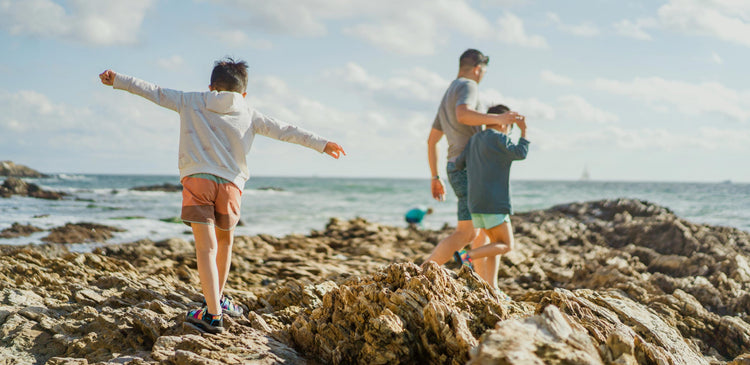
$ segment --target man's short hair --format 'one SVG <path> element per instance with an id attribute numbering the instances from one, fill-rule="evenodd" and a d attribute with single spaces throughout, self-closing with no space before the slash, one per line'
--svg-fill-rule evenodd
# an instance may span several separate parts
<path id="1" fill-rule="evenodd" d="M 248 75 L 248 66 L 246 62 L 241 60 L 236 60 L 228 57 L 218 61 L 216 61 L 211 75 L 211 84 L 214 89 L 218 91 L 229 91 L 243 93 L 246 91 Z"/>
<path id="2" fill-rule="evenodd" d="M 485 55 L 481 52 L 475 49 L 467 49 L 460 57 L 459 62 L 460 68 L 471 67 L 475 67 L 479 65 L 487 65 L 489 61 L 489 57 Z"/>
<path id="3" fill-rule="evenodd" d="M 487 110 L 487 114 L 502 114 L 507 112 L 511 110 L 506 106 L 501 104 L 498 104 L 491 107 Z"/>

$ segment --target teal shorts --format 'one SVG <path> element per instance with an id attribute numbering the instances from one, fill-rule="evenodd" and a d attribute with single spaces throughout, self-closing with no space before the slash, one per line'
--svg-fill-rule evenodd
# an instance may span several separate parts
<path id="1" fill-rule="evenodd" d="M 471 217 L 474 228 L 478 228 L 489 229 L 502 224 L 506 222 L 510 224 L 510 215 L 506 214 L 473 214 L 472 212 Z"/>

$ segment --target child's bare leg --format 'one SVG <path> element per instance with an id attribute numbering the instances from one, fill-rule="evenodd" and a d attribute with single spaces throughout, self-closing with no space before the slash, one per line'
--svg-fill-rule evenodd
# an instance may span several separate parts
<path id="1" fill-rule="evenodd" d="M 473 261 L 477 258 L 487 258 L 485 270 L 487 277 L 479 275 L 494 287 L 497 287 L 497 276 L 499 265 L 499 256 L 510 252 L 514 246 L 514 239 L 510 222 L 504 222 L 503 224 L 484 230 L 490 239 L 491 243 L 472 250 L 468 252 Z M 494 264 L 491 272 L 486 268 Z"/>
<path id="2" fill-rule="evenodd" d="M 213 227 L 209 225 L 196 223 L 192 223 L 191 226 L 193 231 L 195 242 L 198 271 L 203 293 L 205 298 L 209 313 L 217 315 L 222 313 L 219 303 L 219 297 L 220 293 L 219 286 L 219 276 L 216 264 L 217 260 L 217 239 Z"/>
<path id="3" fill-rule="evenodd" d="M 472 257 L 472 262 L 475 271 L 479 276 L 488 281 L 488 278 L 486 274 L 487 270 L 492 270 L 491 263 L 487 258 L 476 258 Z M 471 244 L 471 249 L 479 248 L 489 243 L 490 241 L 487 235 L 482 228 L 480 229 L 476 237 Z M 488 267 L 488 263 L 490 264 Z"/>
<path id="4" fill-rule="evenodd" d="M 223 293 L 227 279 L 231 264 L 231 260 L 233 243 L 233 230 L 227 231 L 216 228 L 215 232 L 217 239 L 218 247 L 216 261 L 218 272 L 219 296 L 220 298 Z"/>
<path id="5" fill-rule="evenodd" d="M 438 265 L 442 265 L 453 259 L 454 252 L 460 250 L 476 238 L 478 231 L 474 227 L 471 220 L 458 221 L 455 231 L 451 235 L 440 241 L 426 261 L 432 261 L 437 263 Z"/>

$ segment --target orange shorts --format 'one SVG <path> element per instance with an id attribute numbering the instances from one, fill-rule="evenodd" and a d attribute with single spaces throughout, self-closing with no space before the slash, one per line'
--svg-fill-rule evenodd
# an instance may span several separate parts
<path id="1" fill-rule="evenodd" d="M 242 191 L 235 185 L 227 180 L 208 174 L 198 174 L 185 177 L 181 181 L 183 188 L 182 194 L 183 196 L 181 218 L 185 224 L 189 226 L 193 223 L 213 225 L 219 229 L 228 231 L 234 229 L 239 222 Z"/>

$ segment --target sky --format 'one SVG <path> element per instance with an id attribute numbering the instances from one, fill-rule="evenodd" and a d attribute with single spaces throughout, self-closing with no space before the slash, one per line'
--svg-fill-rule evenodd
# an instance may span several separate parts
<path id="1" fill-rule="evenodd" d="M 108 0 L 0 0 L 0 160 L 11 160 L 48 173 L 177 174 L 178 115 L 132 94 L 101 85 L 97 75 L 107 68 L 170 88 L 188 91 L 206 91 L 214 61 L 228 56 L 246 60 L 250 66 L 247 103 L 263 113 L 310 130 L 342 145 L 348 154 L 338 161 L 308 149 L 258 136 L 247 159 L 252 176 L 384 177 L 430 178 L 425 141 L 444 91 L 457 74 L 459 55 L 471 47 L 490 55 L 488 71 L 478 88 L 483 106 L 502 103 L 527 117 L 530 150 L 527 159 L 513 164 L 513 179 L 578 180 L 586 169 L 592 180 L 631 181 L 750 182 L 750 9 L 748 0 L 587 1 L 485 0 L 309 0 Z M 445 177 L 445 139 L 440 143 L 439 172 Z"/>

